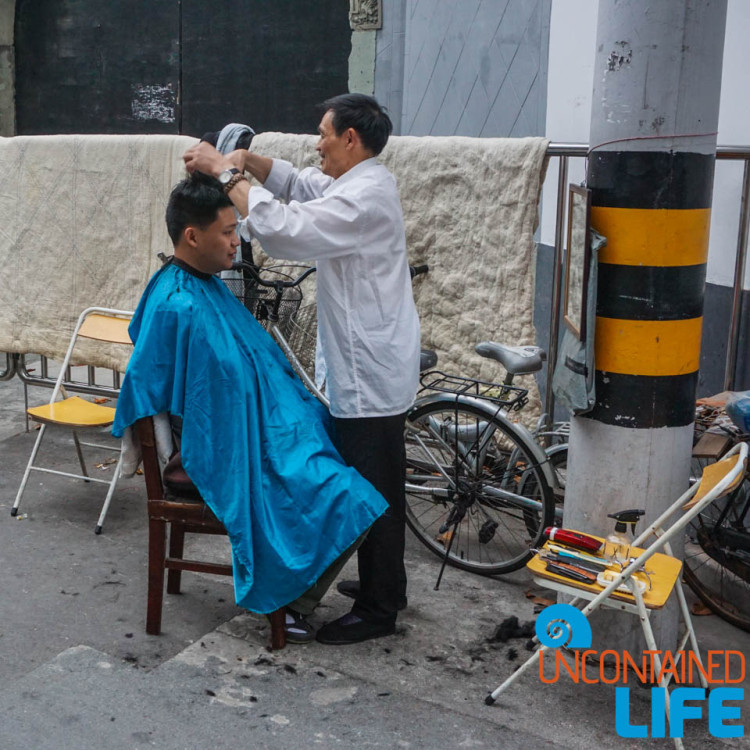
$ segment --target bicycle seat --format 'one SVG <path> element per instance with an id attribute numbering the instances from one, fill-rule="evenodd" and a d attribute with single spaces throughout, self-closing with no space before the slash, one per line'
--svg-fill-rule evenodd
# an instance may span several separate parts
<path id="1" fill-rule="evenodd" d="M 420 357 L 420 372 L 423 372 L 432 368 L 437 364 L 438 357 L 435 351 L 422 349 Z"/>
<path id="2" fill-rule="evenodd" d="M 530 374 L 541 370 L 542 364 L 546 359 L 546 351 L 540 347 L 534 346 L 507 346 L 491 341 L 484 341 L 475 346 L 476 353 L 483 357 L 494 359 L 503 365 L 507 372 L 512 375 Z"/>

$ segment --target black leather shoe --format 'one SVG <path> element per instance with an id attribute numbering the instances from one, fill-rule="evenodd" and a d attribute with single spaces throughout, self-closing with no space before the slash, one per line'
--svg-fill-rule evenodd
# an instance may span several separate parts
<path id="1" fill-rule="evenodd" d="M 317 631 L 316 640 L 322 644 L 333 645 L 347 645 L 393 634 L 395 630 L 395 622 L 389 625 L 366 622 L 351 612 L 323 626 Z"/>
<path id="2" fill-rule="evenodd" d="M 359 596 L 360 590 L 360 585 L 358 581 L 350 580 L 339 581 L 337 585 L 337 589 L 339 593 L 350 598 L 355 599 Z M 405 596 L 397 602 L 397 608 L 398 611 L 404 610 L 408 604 L 407 598 Z"/>

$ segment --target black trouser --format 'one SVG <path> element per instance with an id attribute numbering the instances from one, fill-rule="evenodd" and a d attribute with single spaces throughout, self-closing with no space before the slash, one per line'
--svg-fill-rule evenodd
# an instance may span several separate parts
<path id="1" fill-rule="evenodd" d="M 351 611 L 366 621 L 388 623 L 396 622 L 398 602 L 406 596 L 406 574 L 404 564 L 405 526 L 405 489 L 406 463 L 404 437 L 405 413 L 396 416 L 346 419 L 335 418 L 339 451 L 345 462 L 353 467 L 383 495 L 389 506 L 384 515 L 377 519 L 358 550 L 358 564 L 360 584 L 360 594 Z"/>

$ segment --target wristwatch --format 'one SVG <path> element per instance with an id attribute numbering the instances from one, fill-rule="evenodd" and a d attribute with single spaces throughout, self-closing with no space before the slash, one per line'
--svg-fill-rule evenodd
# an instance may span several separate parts
<path id="1" fill-rule="evenodd" d="M 219 182 L 221 183 L 222 187 L 226 187 L 234 175 L 240 174 L 240 170 L 236 168 L 230 168 L 226 169 L 219 173 L 218 178 Z"/>

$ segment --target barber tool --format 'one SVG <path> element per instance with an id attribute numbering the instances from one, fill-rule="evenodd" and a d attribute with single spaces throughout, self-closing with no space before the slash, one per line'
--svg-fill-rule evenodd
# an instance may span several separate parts
<path id="1" fill-rule="evenodd" d="M 588 552 L 596 552 L 602 547 L 602 542 L 594 537 L 578 532 L 556 527 L 549 527 L 545 529 L 545 535 L 550 539 L 565 545 Z"/>
<path id="2" fill-rule="evenodd" d="M 605 557 L 596 557 L 583 552 L 548 543 L 545 548 L 540 551 L 549 554 L 556 555 L 573 564 L 595 571 L 614 571 L 618 573 L 637 559 L 632 557 L 622 563 L 610 559 Z M 654 570 L 640 569 L 637 574 L 643 574 L 649 581 L 649 590 L 651 587 L 651 581 L 650 576 Z"/>
<path id="3" fill-rule="evenodd" d="M 543 550 L 540 554 L 541 559 L 546 562 L 550 561 L 552 562 L 563 563 L 576 566 L 595 574 L 595 575 L 602 571 L 602 566 L 598 564 L 593 564 L 585 560 L 577 559 L 573 556 L 566 555 L 562 553 L 556 553 Z"/>
<path id="4" fill-rule="evenodd" d="M 645 510 L 634 509 L 630 509 L 608 514 L 608 518 L 612 518 L 616 520 L 614 531 L 608 535 L 605 541 L 604 555 L 613 561 L 623 564 L 627 564 L 630 558 L 630 540 L 627 534 L 627 527 L 629 524 L 631 533 L 634 534 L 636 524 L 640 517 L 645 514 Z"/>
<path id="5" fill-rule="evenodd" d="M 643 593 L 651 588 L 651 581 L 650 577 L 646 571 L 639 571 L 630 576 L 629 580 L 631 580 L 640 593 Z M 615 570 L 609 569 L 600 572 L 597 576 L 597 583 L 603 587 L 608 586 L 620 573 Z M 614 591 L 625 593 L 633 593 L 626 581 L 622 581 Z M 648 580 L 644 581 L 641 574 Z"/>
<path id="6" fill-rule="evenodd" d="M 548 543 L 545 549 L 549 552 L 569 559 L 567 561 L 589 568 L 600 570 L 609 567 L 612 563 L 606 558 L 594 556 L 584 552 L 552 543 Z"/>
<path id="7" fill-rule="evenodd" d="M 546 570 L 553 573 L 569 578 L 572 580 L 589 584 L 593 584 L 597 582 L 597 575 L 580 567 L 566 563 L 551 561 L 546 562 Z"/>

